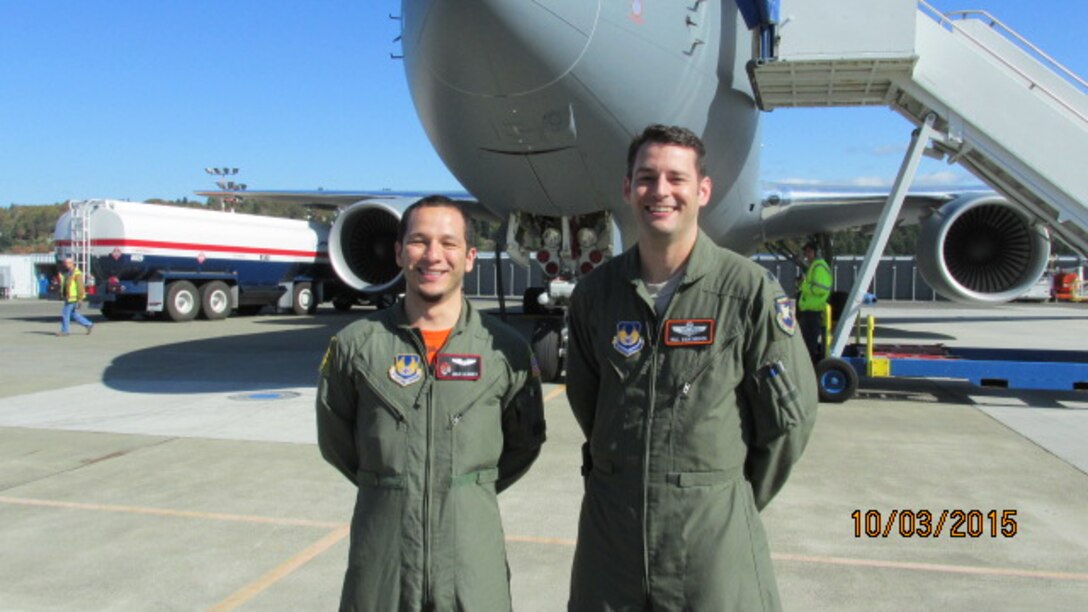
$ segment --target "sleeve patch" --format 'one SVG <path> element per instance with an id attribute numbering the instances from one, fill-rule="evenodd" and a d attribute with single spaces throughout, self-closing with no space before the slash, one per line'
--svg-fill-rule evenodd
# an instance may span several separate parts
<path id="1" fill-rule="evenodd" d="M 795 334 L 797 326 L 797 320 L 795 314 L 795 304 L 794 300 L 786 296 L 781 296 L 774 299 L 775 315 L 775 322 L 782 331 L 791 336 Z"/>

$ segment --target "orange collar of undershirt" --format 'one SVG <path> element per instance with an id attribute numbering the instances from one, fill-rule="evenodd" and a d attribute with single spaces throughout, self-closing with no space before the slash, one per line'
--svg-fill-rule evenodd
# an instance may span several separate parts
<path id="1" fill-rule="evenodd" d="M 420 329 L 424 342 L 426 350 L 428 363 L 433 364 L 436 355 L 445 343 L 451 332 L 452 328 L 441 330 L 426 330 Z"/>

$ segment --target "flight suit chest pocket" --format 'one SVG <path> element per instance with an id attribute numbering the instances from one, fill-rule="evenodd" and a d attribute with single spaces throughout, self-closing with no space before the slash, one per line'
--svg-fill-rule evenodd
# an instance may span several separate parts
<path id="1" fill-rule="evenodd" d="M 360 460 L 360 469 L 380 474 L 400 473 L 404 468 L 406 442 L 415 411 L 411 408 L 426 383 L 423 379 L 414 384 L 402 387 L 380 377 L 384 374 L 358 367 L 355 383 L 357 405 L 356 434 L 357 449 Z"/>

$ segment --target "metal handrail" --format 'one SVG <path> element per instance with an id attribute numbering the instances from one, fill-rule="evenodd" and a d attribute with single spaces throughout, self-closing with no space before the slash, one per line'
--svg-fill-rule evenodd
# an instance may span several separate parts
<path id="1" fill-rule="evenodd" d="M 1044 53 L 1010 28 L 984 11 L 975 10 L 954 12 L 945 15 L 923 0 L 918 0 L 918 4 L 925 9 L 942 25 L 946 24 L 956 32 L 972 42 L 999 62 L 1027 81 L 1031 89 L 1036 89 L 1043 93 L 1083 121 L 1088 123 L 1088 117 L 1057 94 L 1038 82 L 1031 76 L 1027 74 L 1011 63 L 998 53 L 957 25 L 950 16 L 963 14 L 964 18 L 974 15 L 984 15 L 991 21 L 990 25 L 1000 25 L 1001 29 L 1015 37 L 1017 41 L 1025 45 L 1053 66 L 1059 69 L 1066 77 L 1070 77 L 1083 88 L 1088 88 L 1087 83 L 1055 60 Z"/>
<path id="2" fill-rule="evenodd" d="M 1004 31 L 1005 36 L 1012 38 L 1030 50 L 1053 68 L 1062 73 L 1069 79 L 1074 81 L 1084 88 L 1088 90 L 1088 82 L 1081 78 L 1071 70 L 1046 53 L 1010 27 L 986 11 L 980 10 L 951 11 L 945 15 L 950 19 L 958 18 L 962 20 L 973 18 L 988 22 L 989 26 Z"/>

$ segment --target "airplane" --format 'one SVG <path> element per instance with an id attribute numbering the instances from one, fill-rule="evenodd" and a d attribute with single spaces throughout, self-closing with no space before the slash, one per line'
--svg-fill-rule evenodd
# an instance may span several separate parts
<path id="1" fill-rule="evenodd" d="M 577 280 L 634 242 L 637 232 L 634 218 L 620 196 L 627 145 L 645 126 L 656 123 L 686 125 L 707 143 L 706 169 L 714 184 L 711 202 L 700 213 L 700 228 L 717 243 L 744 254 L 770 242 L 792 255 L 788 239 L 823 235 L 876 222 L 889 194 L 875 190 L 778 188 L 766 193 L 759 180 L 760 109 L 746 68 L 762 33 L 749 27 L 736 3 L 722 0 L 588 2 L 584 0 L 402 0 L 400 16 L 405 73 L 418 117 L 437 153 L 468 193 L 459 195 L 501 220 L 506 252 L 524 264 L 532 254 L 544 272 L 546 287 L 531 289 L 525 296 L 526 312 L 564 306 Z M 1050 235 L 1024 208 L 987 188 L 964 191 L 910 191 L 900 221 L 922 224 L 917 253 L 919 268 L 928 283 L 944 296 L 962 302 L 1001 303 L 1027 292 L 1045 269 L 1050 251 Z M 342 207 L 331 229 L 329 247 L 333 267 L 344 282 L 359 292 L 380 292 L 396 286 L 400 271 L 389 265 L 399 214 L 412 198 L 393 192 L 294 192 L 246 190 L 244 197 L 285 202 L 334 204 Z M 562 316 L 540 322 L 533 342 L 544 372 L 558 373 L 563 340 Z M 239 195 L 230 191 L 202 191 L 205 196 Z"/>

